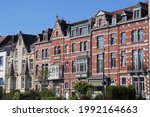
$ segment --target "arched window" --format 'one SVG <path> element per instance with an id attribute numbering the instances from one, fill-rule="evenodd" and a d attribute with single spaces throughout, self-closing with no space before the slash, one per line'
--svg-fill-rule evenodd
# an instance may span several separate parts
<path id="1" fill-rule="evenodd" d="M 76 52 L 76 44 L 74 42 L 72 45 L 72 51 L 73 53 Z"/>
<path id="2" fill-rule="evenodd" d="M 58 31 L 56 31 L 56 37 L 58 37 Z"/>
<path id="3" fill-rule="evenodd" d="M 68 54 L 69 52 L 69 46 L 67 44 L 65 47 L 65 53 Z"/>
<path id="4" fill-rule="evenodd" d="M 84 50 L 87 51 L 88 49 L 88 41 L 85 41 L 84 44 Z"/>
<path id="5" fill-rule="evenodd" d="M 80 42 L 80 51 L 84 51 L 84 43 L 82 42 Z"/>

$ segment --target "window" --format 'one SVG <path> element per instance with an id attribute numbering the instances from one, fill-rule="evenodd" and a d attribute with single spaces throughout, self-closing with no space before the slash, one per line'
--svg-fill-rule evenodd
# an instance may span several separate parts
<path id="1" fill-rule="evenodd" d="M 33 70 L 33 59 L 31 59 L 29 60 L 30 64 L 30 70 Z"/>
<path id="2" fill-rule="evenodd" d="M 69 62 L 67 62 L 69 61 L 65 62 L 65 73 L 68 73 L 69 71 Z"/>
<path id="3" fill-rule="evenodd" d="M 114 33 L 115 34 L 111 34 L 111 45 L 115 45 L 116 43 L 116 34 Z"/>
<path id="4" fill-rule="evenodd" d="M 87 51 L 88 49 L 88 41 L 85 41 L 84 44 L 84 51 Z"/>
<path id="5" fill-rule="evenodd" d="M 22 60 L 22 70 L 25 70 L 25 60 Z"/>
<path id="6" fill-rule="evenodd" d="M 133 85 L 137 94 L 141 94 L 141 95 L 145 94 L 145 84 L 144 77 L 139 77 L 139 80 L 137 77 L 133 77 Z"/>
<path id="7" fill-rule="evenodd" d="M 74 61 L 76 60 L 72 61 L 72 71 L 73 73 L 76 72 L 76 61 Z"/>
<path id="8" fill-rule="evenodd" d="M 0 78 L 0 85 L 3 85 L 4 83 L 4 82 L 3 78 Z"/>
<path id="9" fill-rule="evenodd" d="M 42 52 L 42 57 L 43 59 L 47 59 L 48 57 L 48 49 L 43 49 Z"/>
<path id="10" fill-rule="evenodd" d="M 68 82 L 65 82 L 65 86 L 64 87 L 65 89 L 69 89 L 69 85 Z"/>
<path id="11" fill-rule="evenodd" d="M 56 37 L 58 37 L 58 31 L 56 31 Z"/>
<path id="12" fill-rule="evenodd" d="M 76 30 L 72 30 L 71 32 L 71 36 L 74 37 L 76 36 Z"/>
<path id="13" fill-rule="evenodd" d="M 143 41 L 144 39 L 144 30 L 142 29 L 138 29 L 140 30 L 136 30 L 132 31 L 132 41 L 134 42 Z"/>
<path id="14" fill-rule="evenodd" d="M 102 19 L 99 19 L 99 26 L 103 25 L 102 24 Z"/>
<path id="15" fill-rule="evenodd" d="M 132 41 L 134 42 L 138 42 L 138 32 L 139 31 L 135 30 L 133 31 L 132 32 Z"/>
<path id="16" fill-rule="evenodd" d="M 58 55 L 62 53 L 61 52 L 60 46 L 55 46 L 54 49 L 54 55 Z"/>
<path id="17" fill-rule="evenodd" d="M 144 63 L 144 52 L 141 48 L 138 52 L 138 56 L 139 60 L 138 59 L 139 64 L 138 62 L 139 69 L 143 69 Z"/>
<path id="18" fill-rule="evenodd" d="M 124 67 L 126 66 L 126 53 L 127 52 L 123 51 L 121 53 L 121 66 Z"/>
<path id="19" fill-rule="evenodd" d="M 121 34 L 121 44 L 125 44 L 126 42 L 126 33 L 124 32 L 122 33 Z"/>
<path id="20" fill-rule="evenodd" d="M 132 61 L 133 69 L 136 70 L 138 69 L 138 51 L 137 50 L 133 50 L 132 53 L 132 58 L 133 56 Z"/>
<path id="21" fill-rule="evenodd" d="M 80 51 L 84 51 L 84 42 L 80 42 Z"/>
<path id="22" fill-rule="evenodd" d="M 25 80 L 23 76 L 21 79 L 21 87 L 22 89 L 25 88 Z"/>
<path id="23" fill-rule="evenodd" d="M 112 25 L 116 25 L 116 18 L 112 18 Z"/>
<path id="24" fill-rule="evenodd" d="M 122 21 L 127 21 L 127 16 L 125 15 L 122 16 Z"/>
<path id="25" fill-rule="evenodd" d="M 104 65 L 103 58 L 103 54 L 99 54 L 97 57 L 97 73 L 99 73 L 103 72 L 103 66 L 104 68 L 103 63 Z"/>
<path id="26" fill-rule="evenodd" d="M 3 56 L 0 56 L 0 66 L 3 66 Z"/>
<path id="27" fill-rule="evenodd" d="M 87 59 L 84 58 L 76 60 L 77 68 L 77 73 L 87 72 Z"/>
<path id="28" fill-rule="evenodd" d="M 43 40 L 47 40 L 47 38 L 48 38 L 46 33 L 44 34 L 43 35 Z"/>
<path id="29" fill-rule="evenodd" d="M 80 28 L 80 35 L 87 35 L 88 33 L 88 28 L 86 27 L 82 28 Z"/>
<path id="30" fill-rule="evenodd" d="M 76 52 L 76 44 L 74 42 L 72 45 L 72 51 L 73 53 Z"/>
<path id="31" fill-rule="evenodd" d="M 127 78 L 126 77 L 122 77 L 121 80 L 121 84 L 122 86 L 126 86 L 127 84 Z"/>
<path id="32" fill-rule="evenodd" d="M 15 57 L 19 56 L 18 55 L 18 50 L 16 48 L 15 53 Z"/>
<path id="33" fill-rule="evenodd" d="M 72 89 L 74 89 L 75 83 L 76 82 L 72 82 Z"/>
<path id="34" fill-rule="evenodd" d="M 65 53 L 68 54 L 69 52 L 69 46 L 67 44 L 65 47 Z"/>
<path id="35" fill-rule="evenodd" d="M 36 65 L 36 77 L 38 75 L 39 69 L 39 65 Z"/>
<path id="36" fill-rule="evenodd" d="M 134 11 L 134 18 L 140 18 L 141 16 L 141 10 L 139 9 L 135 10 Z"/>
<path id="37" fill-rule="evenodd" d="M 39 51 L 36 51 L 36 60 L 39 60 L 40 56 Z"/>
<path id="38" fill-rule="evenodd" d="M 111 68 L 117 67 L 116 66 L 116 53 L 111 53 Z"/>
<path id="39" fill-rule="evenodd" d="M 48 64 L 42 64 L 42 78 L 47 78 L 48 74 Z"/>
<path id="40" fill-rule="evenodd" d="M 15 71 L 18 71 L 18 61 L 15 61 Z"/>
<path id="41" fill-rule="evenodd" d="M 139 34 L 138 38 L 139 36 L 139 41 L 143 41 L 144 39 L 144 31 L 145 30 L 141 29 L 137 31 L 140 33 L 137 34 Z"/>
<path id="42" fill-rule="evenodd" d="M 99 49 L 103 49 L 104 47 L 104 36 L 99 36 L 97 39 L 97 48 Z"/>
<path id="43" fill-rule="evenodd" d="M 26 51 L 26 49 L 24 47 L 22 50 L 22 55 L 25 55 Z"/>

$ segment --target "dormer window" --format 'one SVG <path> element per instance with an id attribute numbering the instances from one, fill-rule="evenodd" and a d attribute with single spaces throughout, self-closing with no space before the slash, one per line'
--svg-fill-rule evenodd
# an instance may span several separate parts
<path id="1" fill-rule="evenodd" d="M 74 37 L 76 36 L 76 30 L 75 29 L 71 31 L 71 36 Z"/>
<path id="2" fill-rule="evenodd" d="M 102 19 L 99 19 L 99 26 L 103 25 L 102 24 Z"/>
<path id="3" fill-rule="evenodd" d="M 127 21 L 127 15 L 123 15 L 122 17 L 122 21 Z"/>
<path id="4" fill-rule="evenodd" d="M 134 18 L 140 18 L 141 16 L 141 9 L 135 9 L 134 12 Z"/>
<path id="5" fill-rule="evenodd" d="M 58 37 L 58 31 L 56 31 L 56 37 Z"/>
<path id="6" fill-rule="evenodd" d="M 116 17 L 113 17 L 112 20 L 112 25 L 116 25 L 117 21 L 116 23 Z"/>
<path id="7" fill-rule="evenodd" d="M 43 34 L 43 40 L 47 40 L 47 34 L 45 34 L 47 33 Z"/>

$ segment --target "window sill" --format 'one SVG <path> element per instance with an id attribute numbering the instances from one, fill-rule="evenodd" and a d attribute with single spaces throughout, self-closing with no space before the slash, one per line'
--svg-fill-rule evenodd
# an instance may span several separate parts
<path id="1" fill-rule="evenodd" d="M 113 46 L 117 46 L 117 44 L 112 44 L 114 45 L 110 45 Z"/>
<path id="2" fill-rule="evenodd" d="M 141 41 L 132 42 L 132 44 L 143 42 L 145 41 L 143 40 Z"/>

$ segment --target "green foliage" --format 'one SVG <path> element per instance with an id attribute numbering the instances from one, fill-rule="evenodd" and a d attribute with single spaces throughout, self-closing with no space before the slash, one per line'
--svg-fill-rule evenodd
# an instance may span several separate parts
<path id="1" fill-rule="evenodd" d="M 103 100 L 104 98 L 105 97 L 101 94 L 97 94 L 99 95 L 96 95 L 95 100 Z"/>
<path id="2" fill-rule="evenodd" d="M 37 100 L 41 99 L 39 92 L 32 90 L 24 93 L 20 93 L 19 101 L 20 100 Z"/>
<path id="3" fill-rule="evenodd" d="M 15 100 L 19 98 L 14 94 L 17 94 L 17 92 L 20 93 L 20 91 L 16 90 L 14 90 L 9 93 L 4 94 L 2 99 L 5 100 Z"/>
<path id="4" fill-rule="evenodd" d="M 126 87 L 122 86 L 110 86 L 112 87 L 107 87 L 107 91 L 105 99 L 110 100 L 110 99 L 113 100 L 132 100 L 136 99 L 136 95 L 135 90 L 133 86 Z"/>
<path id="5" fill-rule="evenodd" d="M 128 88 L 128 100 L 135 100 L 136 98 L 136 93 L 135 89 L 131 84 Z"/>
<path id="6" fill-rule="evenodd" d="M 88 84 L 88 82 L 82 81 L 83 82 L 80 81 L 78 82 L 76 82 L 74 87 L 76 92 L 77 93 L 79 98 L 82 99 L 89 99 L 92 91 L 92 85 Z"/>
<path id="7" fill-rule="evenodd" d="M 0 101 L 2 99 L 3 95 L 3 87 L 0 86 Z"/>
<path id="8" fill-rule="evenodd" d="M 54 94 L 49 90 L 45 88 L 43 89 L 39 92 L 40 94 L 41 99 L 43 100 L 47 100 L 52 98 L 53 96 L 54 98 Z"/>

